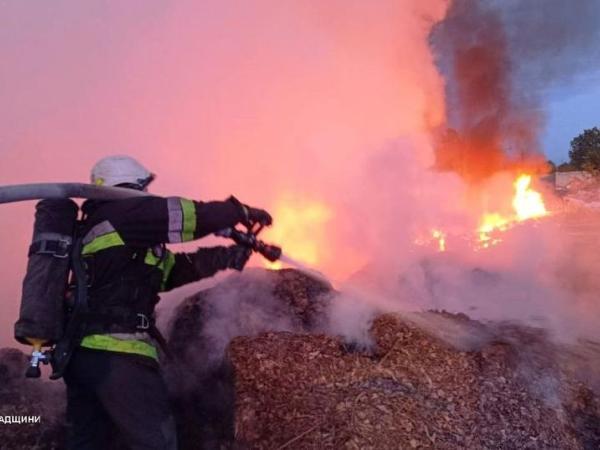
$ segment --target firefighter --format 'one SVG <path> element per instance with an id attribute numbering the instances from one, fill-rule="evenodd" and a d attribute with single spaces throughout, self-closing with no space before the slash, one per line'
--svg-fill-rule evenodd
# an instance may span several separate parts
<path id="1" fill-rule="evenodd" d="M 240 246 L 201 248 L 193 253 L 171 253 L 164 244 L 191 241 L 240 223 L 270 225 L 273 219 L 266 211 L 244 205 L 232 198 L 225 201 L 200 202 L 178 197 L 163 198 L 149 196 L 110 201 L 88 200 L 83 204 L 82 255 L 88 283 L 87 308 L 84 337 L 73 354 L 64 374 L 67 392 L 68 447 L 72 449 L 105 449 L 111 437 L 111 429 L 115 426 L 131 449 L 177 449 L 175 425 L 167 397 L 167 390 L 158 365 L 157 341 L 161 340 L 154 323 L 154 308 L 159 299 L 158 293 L 210 276 L 223 269 L 243 270 L 251 251 Z M 91 180 L 95 185 L 124 187 L 146 191 L 154 176 L 135 159 L 125 156 L 112 156 L 100 160 L 92 169 Z"/>

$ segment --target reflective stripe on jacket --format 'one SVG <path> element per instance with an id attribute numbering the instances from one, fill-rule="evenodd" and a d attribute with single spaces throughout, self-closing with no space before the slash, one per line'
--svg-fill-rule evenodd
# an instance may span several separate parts
<path id="1" fill-rule="evenodd" d="M 140 329 L 136 329 L 135 318 L 141 314 L 152 320 L 159 292 L 166 291 L 209 275 L 222 267 L 202 267 L 203 263 L 211 264 L 210 258 L 205 258 L 199 263 L 194 254 L 180 253 L 175 255 L 165 248 L 163 244 L 190 241 L 220 230 L 234 226 L 242 219 L 243 212 L 231 201 L 202 203 L 180 198 L 142 197 L 111 201 L 86 201 L 83 206 L 85 216 L 82 253 L 88 277 L 88 294 L 89 318 L 88 333 L 81 342 L 82 347 L 100 350 L 137 354 L 158 359 L 157 349 L 150 339 L 138 339 Z"/>

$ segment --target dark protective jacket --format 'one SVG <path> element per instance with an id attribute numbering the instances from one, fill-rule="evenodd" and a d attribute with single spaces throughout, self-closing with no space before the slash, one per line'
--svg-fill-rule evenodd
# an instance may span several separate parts
<path id="1" fill-rule="evenodd" d="M 159 298 L 158 293 L 210 276 L 226 267 L 222 256 L 224 248 L 220 247 L 199 249 L 196 253 L 171 253 L 164 245 L 170 243 L 178 243 L 197 239 L 220 230 L 234 226 L 244 218 L 242 209 L 232 201 L 198 202 L 178 197 L 162 198 L 156 196 L 106 201 L 89 200 L 83 204 L 84 219 L 82 228 L 83 244 L 82 253 L 88 279 L 88 311 L 85 321 L 85 335 L 81 343 L 82 347 L 157 357 L 157 351 L 148 332 L 153 327 L 155 306 Z"/>

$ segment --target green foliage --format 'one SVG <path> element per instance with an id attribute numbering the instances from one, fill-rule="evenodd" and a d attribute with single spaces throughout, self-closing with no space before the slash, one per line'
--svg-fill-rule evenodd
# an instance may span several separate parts
<path id="1" fill-rule="evenodd" d="M 595 128 L 583 130 L 585 131 L 571 141 L 571 150 L 568 152 L 571 159 L 570 163 L 574 168 L 576 170 L 583 170 L 594 173 L 600 172 L 600 129 L 593 127 Z"/>

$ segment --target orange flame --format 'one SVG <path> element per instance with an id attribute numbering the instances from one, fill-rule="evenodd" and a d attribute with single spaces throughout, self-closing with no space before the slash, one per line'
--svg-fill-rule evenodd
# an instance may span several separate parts
<path id="1" fill-rule="evenodd" d="M 512 206 L 515 214 L 511 216 L 504 216 L 498 213 L 487 213 L 483 216 L 478 229 L 479 243 L 482 248 L 487 248 L 498 243 L 502 240 L 496 233 L 505 231 L 516 223 L 532 219 L 547 216 L 548 212 L 546 208 L 541 194 L 530 187 L 531 183 L 531 175 L 525 174 L 519 175 L 513 184 L 515 190 L 515 194 L 512 201 Z"/>
<path id="2" fill-rule="evenodd" d="M 326 226 L 333 216 L 332 211 L 324 203 L 312 200 L 301 200 L 285 198 L 280 200 L 273 209 L 275 220 L 273 228 L 266 232 L 266 240 L 271 241 L 282 247 L 286 255 L 302 263 L 312 266 L 317 266 L 322 262 L 327 241 L 326 234 Z M 278 269 L 282 267 L 281 262 L 272 263 L 265 261 L 267 268 Z"/>
<path id="3" fill-rule="evenodd" d="M 517 220 L 522 221 L 533 218 L 539 218 L 548 215 L 541 193 L 535 191 L 530 188 L 531 180 L 531 176 L 525 174 L 518 177 L 514 184 L 516 193 L 513 199 L 512 205 L 516 212 Z"/>
<path id="4" fill-rule="evenodd" d="M 483 216 L 478 230 L 479 240 L 481 247 L 486 248 L 491 245 L 495 245 L 502 240 L 498 237 L 494 237 L 492 236 L 495 231 L 504 231 L 509 228 L 511 222 L 509 218 L 505 217 L 498 213 L 488 213 Z"/>
<path id="5" fill-rule="evenodd" d="M 512 200 L 512 214 L 503 214 L 498 212 L 486 213 L 482 215 L 477 230 L 477 238 L 476 249 L 485 249 L 502 242 L 502 233 L 520 222 L 543 217 L 549 214 L 546 208 L 541 194 L 531 188 L 532 177 L 527 174 L 520 174 L 513 183 L 514 193 Z M 447 234 L 441 228 L 434 228 L 427 237 L 420 236 L 414 241 L 416 245 L 430 246 L 435 245 L 440 253 L 447 250 Z"/>

